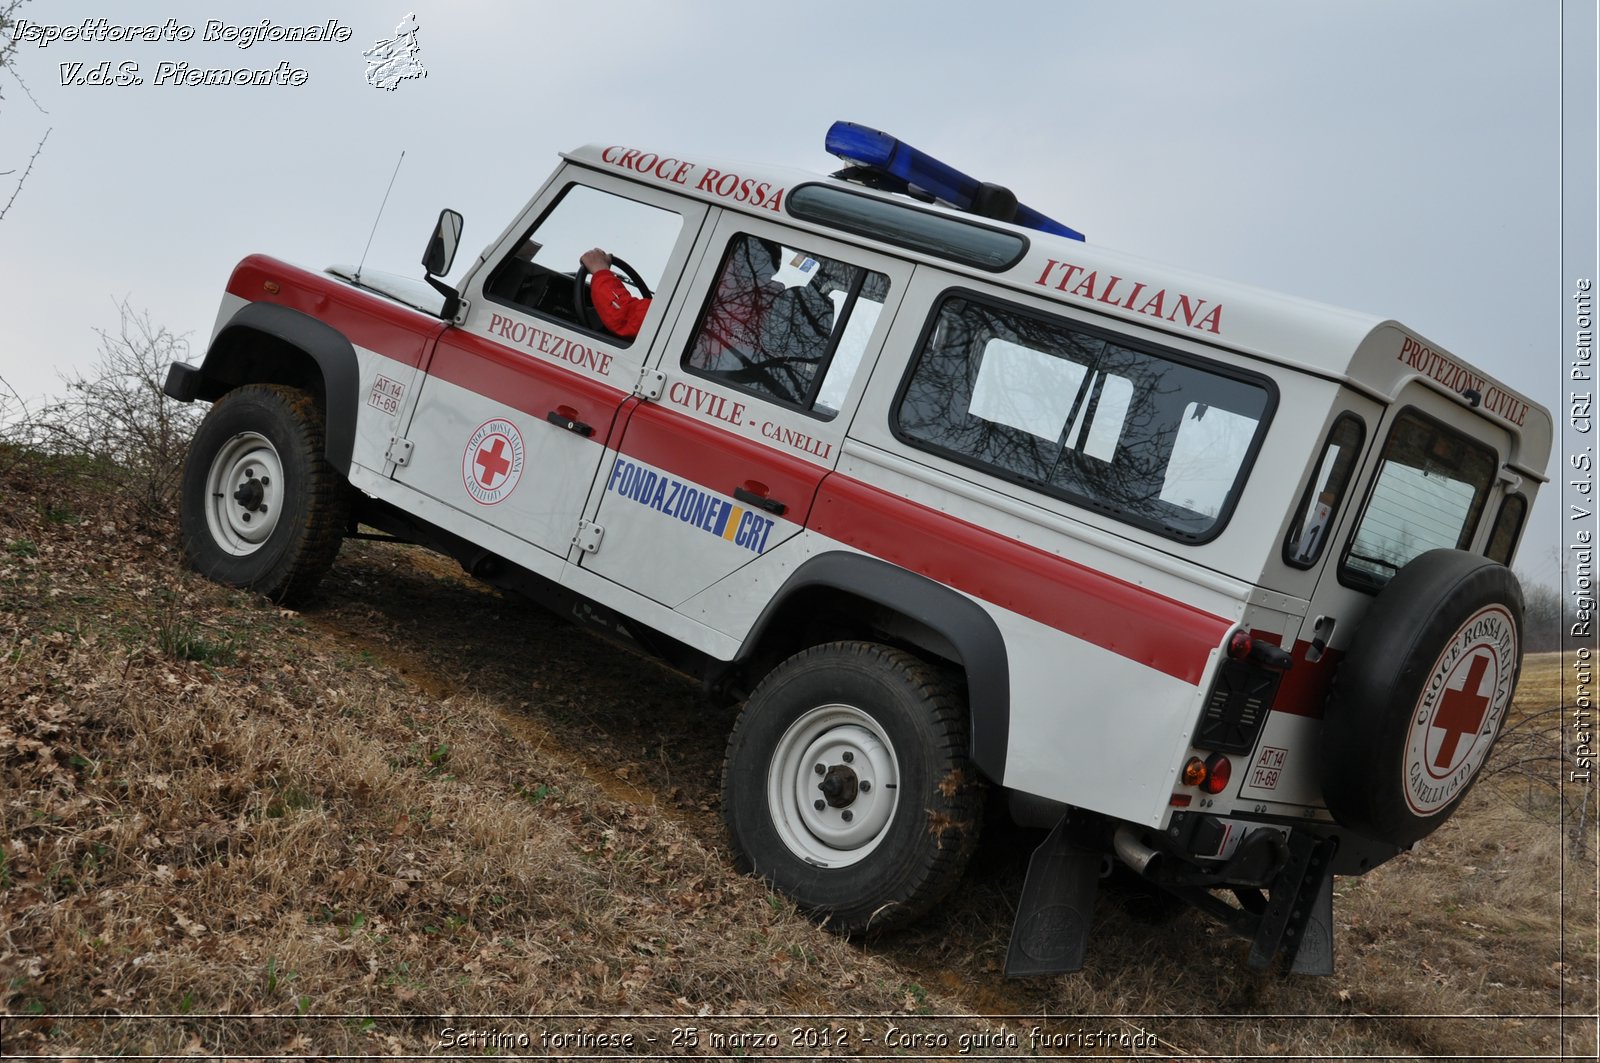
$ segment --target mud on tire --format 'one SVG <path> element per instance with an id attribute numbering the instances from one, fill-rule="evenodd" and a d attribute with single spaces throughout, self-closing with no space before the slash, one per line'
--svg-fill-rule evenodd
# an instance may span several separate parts
<path id="1" fill-rule="evenodd" d="M 228 392 L 209 410 L 191 444 L 181 485 L 181 530 L 185 558 L 195 570 L 222 583 L 255 590 L 276 601 L 297 605 L 310 597 L 339 550 L 348 514 L 348 484 L 324 457 L 324 417 L 311 394 L 280 385 L 250 385 Z"/>
<path id="2" fill-rule="evenodd" d="M 723 811 L 740 870 L 756 872 L 835 932 L 880 931 L 902 927 L 925 913 L 959 880 L 978 838 L 985 788 L 967 758 L 968 728 L 964 698 L 957 688 L 917 656 L 869 642 L 840 642 L 810 648 L 782 663 L 755 690 L 733 730 L 724 764 Z"/>
<path id="3" fill-rule="evenodd" d="M 1321 771 L 1325 800 L 1341 824 L 1369 837 L 1404 848 L 1434 831 L 1452 814 L 1476 780 L 1505 720 L 1521 665 L 1522 594 L 1517 580 L 1503 565 L 1464 551 L 1442 549 L 1424 552 L 1402 568 L 1377 597 L 1336 674 L 1326 710 Z"/>

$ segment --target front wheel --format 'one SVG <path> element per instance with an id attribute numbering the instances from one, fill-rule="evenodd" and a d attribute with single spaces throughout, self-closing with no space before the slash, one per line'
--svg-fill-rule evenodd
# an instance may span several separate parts
<path id="1" fill-rule="evenodd" d="M 229 392 L 210 409 L 191 443 L 183 475 L 181 523 L 185 556 L 193 568 L 216 581 L 257 591 L 274 600 L 292 604 L 308 599 L 338 552 L 347 518 L 347 484 L 325 459 L 323 415 L 309 393 L 278 385 L 249 385 Z"/>
<path id="2" fill-rule="evenodd" d="M 967 718 L 962 694 L 924 662 L 908 653 L 873 643 L 840 642 L 811 648 L 785 661 L 760 684 L 743 711 L 730 739 L 722 780 L 724 815 L 741 870 L 753 871 L 837 932 L 893 930 L 925 914 L 957 882 L 978 839 L 984 789 L 967 758 Z"/>

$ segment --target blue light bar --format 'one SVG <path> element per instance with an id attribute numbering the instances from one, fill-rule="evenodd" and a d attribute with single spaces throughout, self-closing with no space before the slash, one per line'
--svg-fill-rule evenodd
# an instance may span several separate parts
<path id="1" fill-rule="evenodd" d="M 891 179 L 887 186 L 894 190 L 896 184 L 922 192 L 956 209 L 988 216 L 998 216 L 988 210 L 974 210 L 975 205 L 993 201 L 996 193 L 1014 203 L 1008 192 L 982 182 L 885 133 L 850 122 L 838 121 L 829 128 L 825 144 L 827 151 L 877 176 Z M 1078 240 L 1085 240 L 1083 234 L 1017 202 L 1013 212 L 1004 212 L 999 216 L 1021 226 Z"/>

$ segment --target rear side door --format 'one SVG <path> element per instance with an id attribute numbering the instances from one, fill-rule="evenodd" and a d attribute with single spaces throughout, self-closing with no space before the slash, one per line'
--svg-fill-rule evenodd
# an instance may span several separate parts
<path id="1" fill-rule="evenodd" d="M 664 330 L 667 307 L 708 209 L 702 204 L 576 167 L 567 167 L 493 249 L 489 267 L 479 271 L 464 293 L 470 307 L 462 326 L 446 330 L 437 343 L 404 441 L 409 445 L 393 467 L 393 477 L 458 513 L 493 525 L 510 535 L 563 558 L 568 552 L 585 499 L 617 429 L 618 411 L 631 397 L 653 339 Z M 626 260 L 650 290 L 651 306 L 636 337 L 621 337 L 583 319 L 573 290 L 581 253 L 597 245 Z"/>
<path id="2" fill-rule="evenodd" d="M 777 547 L 804 527 L 821 480 L 834 467 L 856 403 L 911 275 L 909 263 L 731 212 L 718 220 L 676 326 L 655 362 L 660 398 L 631 409 L 615 455 L 596 486 L 595 522 L 604 530 L 598 549 L 581 557 L 582 567 L 673 607 Z"/>

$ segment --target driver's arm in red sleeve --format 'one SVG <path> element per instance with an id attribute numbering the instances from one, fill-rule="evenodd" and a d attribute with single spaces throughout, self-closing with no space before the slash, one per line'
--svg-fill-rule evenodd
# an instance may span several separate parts
<path id="1" fill-rule="evenodd" d="M 636 336 L 649 309 L 651 300 L 635 297 L 608 268 L 592 273 L 591 296 L 595 309 L 601 321 L 608 330 L 623 338 L 632 338 Z"/>

